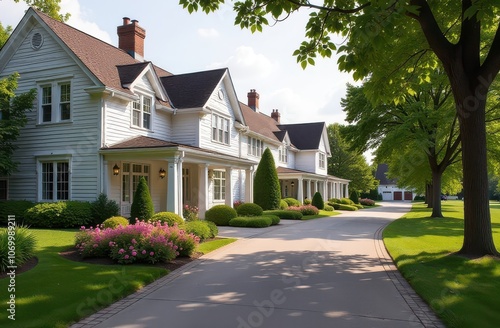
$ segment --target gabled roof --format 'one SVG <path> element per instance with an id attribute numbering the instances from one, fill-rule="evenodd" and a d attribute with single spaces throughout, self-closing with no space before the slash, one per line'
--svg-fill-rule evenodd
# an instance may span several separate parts
<path id="1" fill-rule="evenodd" d="M 149 62 L 142 62 L 140 63 L 131 64 L 125 65 L 118 65 L 117 68 L 121 83 L 123 87 L 127 86 L 134 82 L 149 64 Z"/>
<path id="2" fill-rule="evenodd" d="M 310 150 L 319 149 L 320 143 L 323 133 L 325 126 L 325 122 L 319 122 L 315 123 L 288 124 L 281 124 L 277 126 L 280 130 L 287 131 L 289 135 L 292 144 L 299 149 L 304 150 Z"/>
<path id="3" fill-rule="evenodd" d="M 394 179 L 388 179 L 386 175 L 388 171 L 388 165 L 386 164 L 378 164 L 377 169 L 375 175 L 375 179 L 379 180 L 380 181 L 379 185 L 396 185 L 398 180 Z"/>
<path id="4" fill-rule="evenodd" d="M 278 142 L 281 142 L 280 137 L 281 130 L 277 127 L 277 122 L 271 117 L 261 113 L 256 112 L 248 106 L 240 102 L 240 107 L 242 111 L 245 121 L 250 130 L 251 131 Z M 276 131 L 278 134 L 277 136 L 275 133 Z"/>
<path id="5" fill-rule="evenodd" d="M 179 109 L 186 108 L 200 108 L 206 105 L 210 97 L 223 78 L 227 70 L 226 68 L 214 70 L 183 74 L 161 77 L 161 81 L 170 98 L 174 107 Z"/>

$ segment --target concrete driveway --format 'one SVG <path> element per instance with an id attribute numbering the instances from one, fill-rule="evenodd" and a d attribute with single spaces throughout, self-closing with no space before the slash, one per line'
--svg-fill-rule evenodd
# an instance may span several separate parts
<path id="1" fill-rule="evenodd" d="M 262 229 L 248 229 L 220 228 L 220 235 L 242 238 L 236 242 L 209 254 L 177 270 L 140 291 L 71 327 L 126 327 L 130 328 L 149 327 L 219 327 L 253 328 L 258 327 L 316 328 L 323 327 L 441 327 L 440 323 L 429 309 L 413 292 L 395 269 L 380 240 L 381 229 L 388 223 L 406 213 L 411 207 L 411 203 L 389 202 L 381 207 L 353 212 L 345 212 L 338 216 L 308 221 L 287 221 L 278 226 Z"/>

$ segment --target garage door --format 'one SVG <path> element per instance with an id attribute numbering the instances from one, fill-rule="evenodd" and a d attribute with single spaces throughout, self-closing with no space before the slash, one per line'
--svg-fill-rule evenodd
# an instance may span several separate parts
<path id="1" fill-rule="evenodd" d="M 411 200 L 409 201 L 413 200 L 413 196 L 412 192 L 406 191 L 405 190 L 404 196 L 404 200 Z"/>
<path id="2" fill-rule="evenodd" d="M 393 196 L 391 191 L 383 191 L 382 196 L 384 201 L 385 200 L 393 200 Z"/>
<path id="3" fill-rule="evenodd" d="M 394 194 L 394 200 L 400 200 L 404 199 L 401 197 L 403 196 L 401 191 L 395 191 Z"/>

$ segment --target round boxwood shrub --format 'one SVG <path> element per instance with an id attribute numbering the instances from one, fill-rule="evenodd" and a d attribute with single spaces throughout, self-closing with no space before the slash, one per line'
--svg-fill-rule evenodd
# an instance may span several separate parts
<path id="1" fill-rule="evenodd" d="M 281 219 L 300 220 L 303 216 L 301 212 L 296 211 L 284 210 L 270 210 L 262 212 L 265 215 L 275 215 L 279 217 Z"/>
<path id="2" fill-rule="evenodd" d="M 306 205 L 311 205 L 311 200 L 307 198 L 305 199 L 304 200 L 303 204 Z"/>
<path id="3" fill-rule="evenodd" d="M 280 210 L 286 210 L 289 206 L 287 202 L 282 199 L 281 201 L 280 199 Z"/>
<path id="4" fill-rule="evenodd" d="M 354 191 L 351 191 L 349 199 L 355 204 L 359 204 L 359 196 L 357 191 L 356 190 L 352 190 Z"/>
<path id="5" fill-rule="evenodd" d="M 313 197 L 311 204 L 312 205 L 316 207 L 316 208 L 321 210 L 322 209 L 324 208 L 324 202 L 321 193 L 317 192 L 316 192 Z"/>
<path id="6" fill-rule="evenodd" d="M 263 215 L 270 218 L 271 218 L 272 222 L 271 225 L 278 225 L 280 223 L 280 219 L 279 216 L 270 214 L 266 214 L 268 215 Z"/>
<path id="7" fill-rule="evenodd" d="M 325 205 L 324 210 L 330 212 L 334 210 L 334 207 L 329 205 Z"/>
<path id="8" fill-rule="evenodd" d="M 238 217 L 236 210 L 229 206 L 225 205 L 216 205 L 206 211 L 205 215 L 205 219 L 214 223 L 218 226 L 225 226 L 229 225 L 229 221 L 234 218 Z"/>
<path id="9" fill-rule="evenodd" d="M 155 214 L 154 214 L 149 221 L 151 222 L 155 222 L 159 221 L 160 222 L 165 223 L 169 226 L 174 226 L 175 224 L 179 225 L 183 225 L 185 223 L 184 222 L 183 218 L 176 214 L 172 212 L 159 212 Z"/>
<path id="10" fill-rule="evenodd" d="M 297 199 L 293 198 L 284 198 L 286 199 L 282 199 L 289 205 L 287 206 L 299 206 L 301 205 L 299 201 Z"/>
<path id="11" fill-rule="evenodd" d="M 111 228 L 113 229 L 119 226 L 126 226 L 129 224 L 129 220 L 124 217 L 120 216 L 113 216 L 103 221 L 102 226 L 104 228 Z"/>
<path id="12" fill-rule="evenodd" d="M 339 204 L 339 210 L 354 211 L 358 210 L 358 208 L 357 207 L 353 205 Z"/>
<path id="13" fill-rule="evenodd" d="M 144 177 L 141 177 L 138 185 L 136 190 L 134 194 L 134 198 L 131 207 L 131 221 L 135 222 L 136 219 L 143 220 L 149 220 L 153 216 L 154 212 L 154 207 L 147 183 Z"/>
<path id="14" fill-rule="evenodd" d="M 261 216 L 263 211 L 262 207 L 254 203 L 246 203 L 239 205 L 236 211 L 237 211 L 238 216 L 246 216 L 244 217 L 253 216 Z"/>
<path id="15" fill-rule="evenodd" d="M 327 201 L 330 203 L 335 203 L 339 204 L 341 203 L 340 199 L 336 198 L 331 198 Z"/>
<path id="16" fill-rule="evenodd" d="M 120 208 L 117 202 L 113 200 L 108 199 L 107 194 L 101 193 L 94 202 L 91 203 L 91 210 L 93 221 L 95 225 L 103 223 L 107 219 L 119 215 Z"/>
<path id="17" fill-rule="evenodd" d="M 75 201 L 59 201 L 61 202 L 45 203 L 40 203 L 28 209 L 25 214 L 25 223 L 30 226 L 44 228 L 68 228 L 85 226 L 92 223 L 91 210 L 91 205 L 89 202 Z"/>
<path id="18" fill-rule="evenodd" d="M 206 221 L 196 220 L 198 221 L 192 221 L 186 222 L 183 229 L 188 233 L 191 233 L 200 238 L 200 240 L 204 240 L 210 238 L 212 238 L 212 234 L 211 230 Z"/>
<path id="19" fill-rule="evenodd" d="M 341 204 L 348 205 L 354 205 L 354 203 L 351 199 L 347 198 L 341 198 L 340 201 Z"/>
<path id="20" fill-rule="evenodd" d="M 272 218 L 271 218 L 267 216 L 255 216 L 251 217 L 237 217 L 230 220 L 229 223 L 230 226 L 239 227 L 247 227 L 260 228 L 267 227 L 271 226 L 272 222 Z"/>

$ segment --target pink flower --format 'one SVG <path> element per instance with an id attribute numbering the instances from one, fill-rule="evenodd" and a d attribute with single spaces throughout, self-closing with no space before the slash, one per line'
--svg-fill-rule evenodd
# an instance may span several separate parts
<path id="1" fill-rule="evenodd" d="M 146 250 L 143 250 L 142 253 L 144 255 L 147 253 Z"/>
<path id="2" fill-rule="evenodd" d="M 137 252 L 133 251 L 132 254 L 132 256 L 136 256 L 137 254 Z"/>
<path id="3" fill-rule="evenodd" d="M 96 248 L 98 247 L 98 244 L 94 244 L 93 247 Z"/>
<path id="4" fill-rule="evenodd" d="M 150 252 L 150 256 L 154 256 L 155 253 L 154 252 Z"/>
<path id="5" fill-rule="evenodd" d="M 130 246 L 129 249 L 132 250 L 134 249 L 134 246 Z"/>
<path id="6" fill-rule="evenodd" d="M 120 249 L 118 253 L 121 254 L 122 254 L 126 251 L 124 249 Z"/>
<path id="7" fill-rule="evenodd" d="M 124 258 L 125 259 L 129 259 L 129 255 L 125 255 Z"/>
<path id="8" fill-rule="evenodd" d="M 138 242 L 134 239 L 131 240 L 132 244 L 136 244 Z"/>

